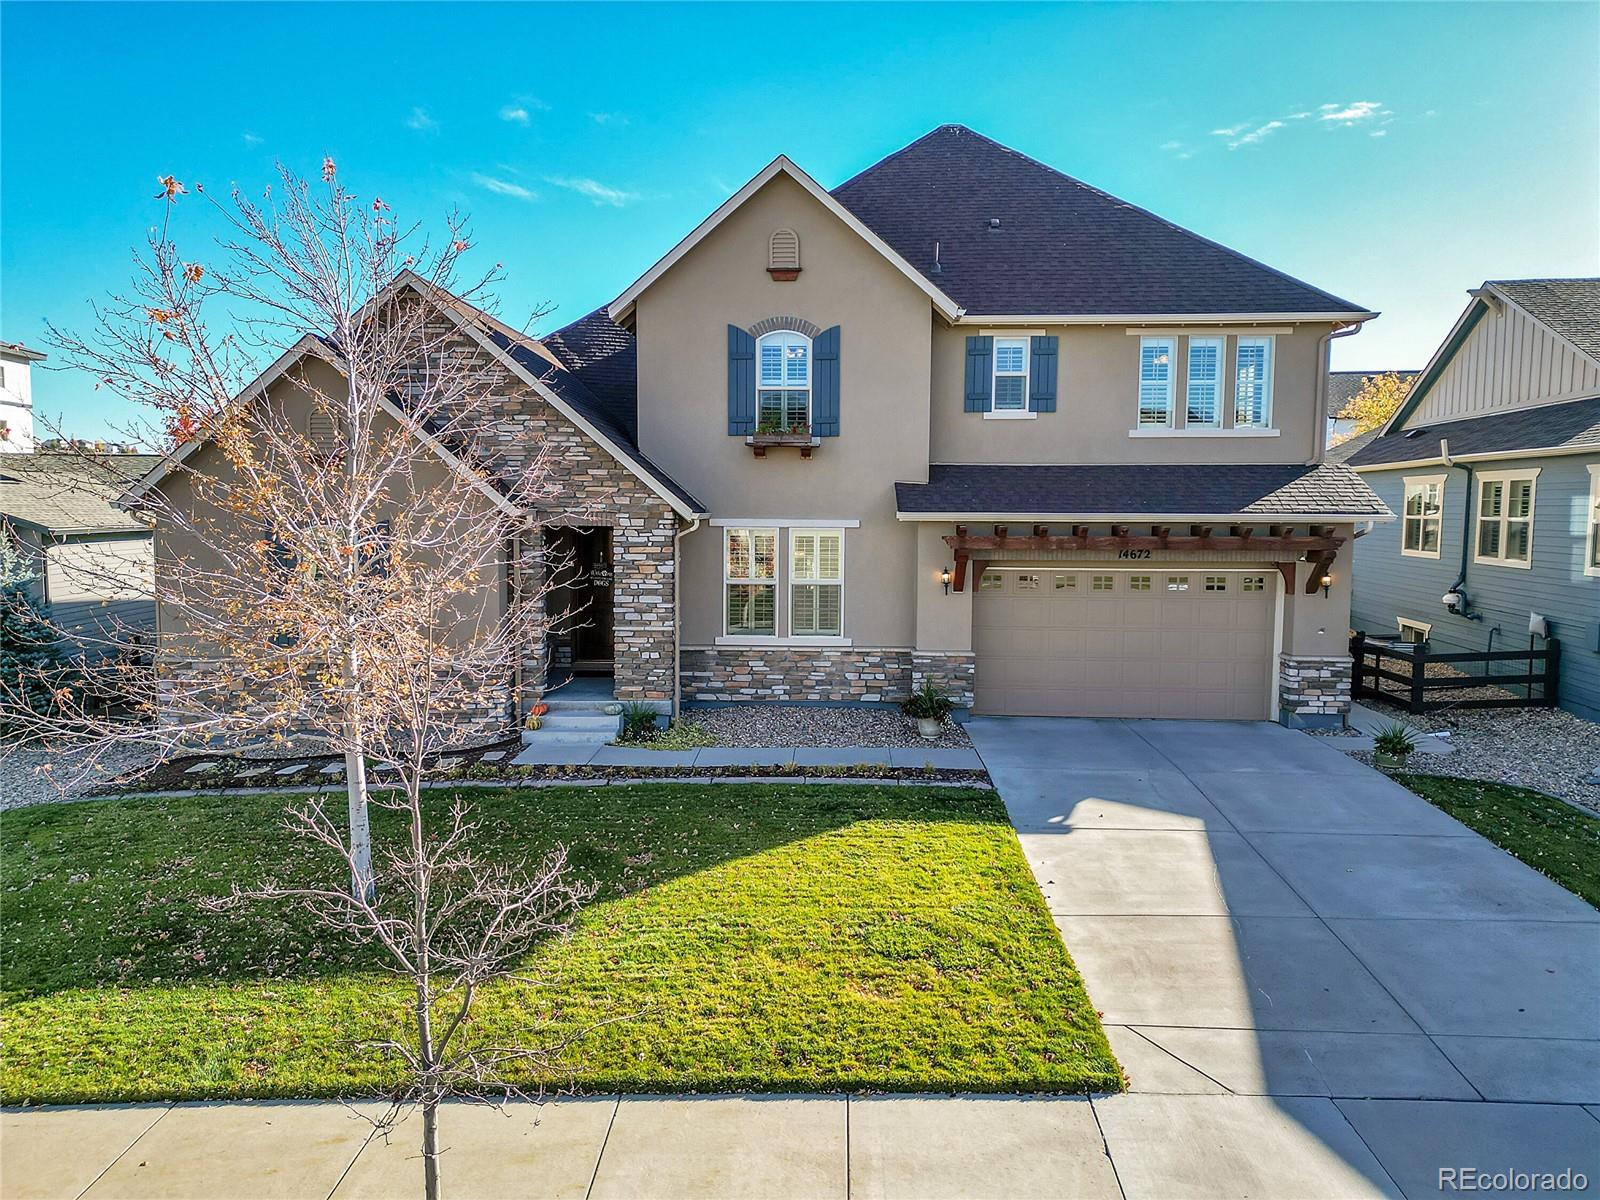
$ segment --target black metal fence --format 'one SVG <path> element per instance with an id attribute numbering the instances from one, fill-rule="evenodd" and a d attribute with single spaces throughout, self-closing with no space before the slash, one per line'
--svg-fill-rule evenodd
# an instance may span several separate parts
<path id="1" fill-rule="evenodd" d="M 1357 632 L 1351 637 L 1350 649 L 1353 661 L 1353 698 L 1376 698 L 1396 704 L 1415 714 L 1446 709 L 1552 707 L 1557 704 L 1561 647 L 1559 639 L 1546 639 L 1540 648 L 1475 652 L 1434 653 L 1427 643 L 1370 642 L 1364 632 Z"/>

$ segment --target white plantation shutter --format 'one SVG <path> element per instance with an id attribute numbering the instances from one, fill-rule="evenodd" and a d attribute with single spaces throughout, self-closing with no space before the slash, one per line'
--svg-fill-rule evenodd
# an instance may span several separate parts
<path id="1" fill-rule="evenodd" d="M 1141 427 L 1164 426 L 1170 424 L 1173 392 L 1172 362 L 1175 348 L 1173 338 L 1142 338 L 1140 348 L 1140 374 L 1138 423 Z"/>
<path id="2" fill-rule="evenodd" d="M 1270 422 L 1270 405 L 1273 340 L 1269 337 L 1241 337 L 1238 341 L 1236 363 L 1235 409 L 1234 422 L 1236 427 L 1266 427 Z"/>
<path id="3" fill-rule="evenodd" d="M 1191 426 L 1216 426 L 1220 424 L 1222 405 L 1222 366 L 1224 342 L 1222 338 L 1204 337 L 1190 337 L 1188 344 L 1188 370 L 1186 412 L 1186 423 Z"/>
<path id="4" fill-rule="evenodd" d="M 843 532 L 839 530 L 792 530 L 791 535 L 791 633 L 796 636 L 842 636 L 842 550 Z"/>
<path id="5" fill-rule="evenodd" d="M 1024 411 L 1027 406 L 1027 340 L 1022 338 L 997 338 L 993 342 L 994 381 L 993 386 L 993 411 Z"/>

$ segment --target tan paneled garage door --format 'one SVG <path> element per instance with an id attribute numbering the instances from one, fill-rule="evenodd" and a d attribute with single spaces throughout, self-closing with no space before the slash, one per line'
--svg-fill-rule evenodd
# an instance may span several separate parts
<path id="1" fill-rule="evenodd" d="M 1115 716 L 1256 719 L 1267 718 L 1274 630 L 1276 571 L 1199 568 L 1120 570 L 1075 566 L 1068 568 L 989 569 L 979 578 L 974 603 L 974 638 L 977 661 L 976 713 L 988 714 L 1111 717 Z"/>

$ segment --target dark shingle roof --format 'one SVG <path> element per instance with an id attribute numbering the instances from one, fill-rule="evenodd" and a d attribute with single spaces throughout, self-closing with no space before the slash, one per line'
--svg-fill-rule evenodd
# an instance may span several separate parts
<path id="1" fill-rule="evenodd" d="M 1327 393 L 1327 416 L 1331 418 L 1343 416 L 1345 408 L 1360 392 L 1366 380 L 1372 377 L 1392 373 L 1404 381 L 1411 381 L 1420 373 L 1415 370 L 1391 369 L 1377 369 L 1364 371 L 1341 371 L 1329 373 Z"/>
<path id="2" fill-rule="evenodd" d="M 1515 304 L 1592 358 L 1600 362 L 1600 278 L 1570 278 L 1490 281 L 1488 285 L 1503 293 Z"/>
<path id="3" fill-rule="evenodd" d="M 107 456 L 93 459 L 75 454 L 41 453 L 0 455 L 0 515 L 59 535 L 114 532 L 147 533 L 150 527 L 113 503 L 130 481 L 149 471 L 162 459 L 157 455 Z"/>
<path id="4" fill-rule="evenodd" d="M 616 325 L 603 307 L 542 338 L 541 342 L 584 386 L 610 415 L 613 424 L 626 432 L 630 443 L 637 442 L 637 366 L 636 341 L 632 334 Z"/>
<path id="5" fill-rule="evenodd" d="M 1388 508 L 1349 467 L 1327 464 L 1316 467 L 1293 464 L 1209 465 L 961 465 L 932 465 L 928 484 L 896 483 L 897 507 L 900 513 L 988 514 L 1023 517 L 1066 516 L 1087 518 L 1185 516 L 1227 517 L 1253 515 L 1318 518 L 1387 516 Z"/>
<path id="6" fill-rule="evenodd" d="M 832 195 L 934 284 L 972 314 L 1044 315 L 1363 312 L 1359 306 L 1317 289 L 1068 176 L 957 124 L 939 127 L 836 188 Z M 940 243 L 939 269 L 935 272 L 934 242 Z"/>
<path id="7" fill-rule="evenodd" d="M 1439 458 L 1439 439 L 1448 438 L 1451 456 L 1564 448 L 1600 450 L 1600 396 L 1566 403 L 1522 408 L 1473 418 L 1408 427 L 1371 441 L 1350 457 L 1350 466 L 1361 467 Z"/>

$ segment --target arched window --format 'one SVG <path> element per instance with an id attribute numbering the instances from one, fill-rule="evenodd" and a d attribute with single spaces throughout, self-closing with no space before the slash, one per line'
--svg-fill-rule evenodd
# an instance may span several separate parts
<path id="1" fill-rule="evenodd" d="M 796 331 L 780 330 L 763 335 L 757 342 L 758 390 L 758 427 L 764 431 L 808 429 L 810 424 L 811 379 L 811 339 Z"/>
<path id="2" fill-rule="evenodd" d="M 769 246 L 769 271 L 796 272 L 800 269 L 800 249 L 798 235 L 793 229 L 780 228 L 771 235 Z"/>

